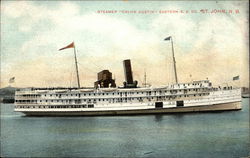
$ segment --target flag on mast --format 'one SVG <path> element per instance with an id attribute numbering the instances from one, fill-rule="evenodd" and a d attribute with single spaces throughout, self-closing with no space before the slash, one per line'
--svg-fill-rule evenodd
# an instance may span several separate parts
<path id="1" fill-rule="evenodd" d="M 170 40 L 171 36 L 168 37 L 163 40 Z"/>
<path id="2" fill-rule="evenodd" d="M 9 79 L 9 83 L 14 83 L 15 81 L 15 77 L 13 77 Z"/>
<path id="3" fill-rule="evenodd" d="M 73 41 L 72 43 L 67 46 L 60 49 L 59 50 L 59 51 L 69 48 L 74 48 L 75 46 Z"/>

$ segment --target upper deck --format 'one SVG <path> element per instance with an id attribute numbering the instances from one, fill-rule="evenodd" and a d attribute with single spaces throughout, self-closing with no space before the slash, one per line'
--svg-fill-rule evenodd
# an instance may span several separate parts
<path id="1" fill-rule="evenodd" d="M 33 87 L 20 89 L 16 91 L 16 95 L 29 94 L 36 94 L 55 93 L 69 93 L 67 92 L 76 93 L 91 93 L 110 92 L 139 92 L 146 91 L 144 92 L 151 91 L 166 90 L 170 91 L 175 90 L 182 90 L 186 89 L 187 90 L 191 89 L 210 88 L 211 88 L 212 83 L 207 80 L 204 80 L 200 81 L 194 81 L 191 83 L 181 83 L 164 86 L 152 87 L 154 86 L 148 87 L 128 88 L 119 87 L 115 88 L 102 88 L 84 87 L 80 88 L 64 87 L 57 87 L 41 88 L 37 88 Z"/>

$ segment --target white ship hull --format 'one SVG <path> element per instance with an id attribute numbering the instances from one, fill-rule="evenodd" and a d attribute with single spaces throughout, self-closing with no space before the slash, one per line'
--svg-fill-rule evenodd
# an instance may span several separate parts
<path id="1" fill-rule="evenodd" d="M 123 89 L 116 88 L 114 89 L 109 88 L 105 89 L 73 89 L 75 90 L 50 89 L 46 90 L 36 89 L 23 90 L 16 93 L 15 102 L 15 112 L 21 112 L 27 115 L 40 116 L 79 116 L 102 115 L 125 115 L 146 114 L 169 113 L 196 112 L 221 111 L 234 110 L 241 110 L 241 89 L 229 87 L 221 88 L 212 88 L 210 83 L 206 80 L 193 83 L 178 84 L 159 88 L 145 88 Z"/>
<path id="2" fill-rule="evenodd" d="M 175 113 L 180 113 L 201 112 L 208 112 L 229 111 L 240 110 L 242 109 L 241 104 L 241 102 L 233 102 L 231 103 L 226 103 L 210 105 L 195 106 L 185 107 L 180 107 L 160 108 L 156 108 L 140 109 L 120 110 L 94 110 L 86 111 L 76 110 L 68 111 L 70 110 L 65 111 L 61 110 L 62 111 L 39 111 L 37 110 L 21 111 L 28 116 L 95 116 L 102 115 L 100 116 L 109 115 L 142 115 L 146 114 Z"/>

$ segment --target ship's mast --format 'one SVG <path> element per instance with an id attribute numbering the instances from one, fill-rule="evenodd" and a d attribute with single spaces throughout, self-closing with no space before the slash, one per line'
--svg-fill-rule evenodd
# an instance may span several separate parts
<path id="1" fill-rule="evenodd" d="M 178 83 L 177 72 L 176 67 L 176 63 L 174 53 L 173 40 L 172 36 L 171 38 L 172 48 L 173 60 L 174 66 L 175 78 L 175 82 Z"/>
<path id="2" fill-rule="evenodd" d="M 73 41 L 71 44 L 67 45 L 67 46 L 60 49 L 59 50 L 59 51 L 70 48 L 74 48 L 74 52 L 75 62 L 76 70 L 77 78 L 78 88 L 80 88 L 80 83 L 78 69 L 77 61 L 76 52 L 75 45 Z"/>
<path id="3" fill-rule="evenodd" d="M 170 37 L 165 38 L 165 40 L 171 40 L 172 47 L 172 51 L 173 61 L 174 67 L 175 79 L 175 83 L 178 83 L 177 72 L 176 67 L 176 63 L 174 53 L 174 49 L 172 36 L 168 36 Z"/>
<path id="4" fill-rule="evenodd" d="M 78 88 L 80 88 L 80 83 L 78 70 L 77 59 L 76 54 L 76 50 L 74 45 L 74 50 L 75 62 L 76 70 L 77 78 Z"/>

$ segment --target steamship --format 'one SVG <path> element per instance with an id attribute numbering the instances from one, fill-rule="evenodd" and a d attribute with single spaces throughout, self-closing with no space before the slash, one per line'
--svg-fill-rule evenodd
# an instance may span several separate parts
<path id="1" fill-rule="evenodd" d="M 103 70 L 97 74 L 97 80 L 92 88 L 86 88 L 80 87 L 78 72 L 76 55 L 74 43 L 72 43 L 68 46 L 63 48 L 74 48 L 78 87 L 76 88 L 26 88 L 15 91 L 15 107 L 14 111 L 23 113 L 29 116 L 78 116 L 113 115 L 128 115 L 147 114 L 170 113 L 197 112 L 219 111 L 236 110 L 241 110 L 241 89 L 229 86 L 225 87 L 213 87 L 211 82 L 208 79 L 204 80 L 194 81 L 187 83 L 178 83 L 174 55 L 173 42 L 171 37 L 164 39 L 167 40 L 171 40 L 176 82 L 174 84 L 157 87 L 149 86 L 139 87 L 138 82 L 133 80 L 133 75 L 130 59 L 123 61 L 125 80 L 123 86 L 117 87 L 114 79 L 112 79 L 112 73 L 107 70 Z"/>

